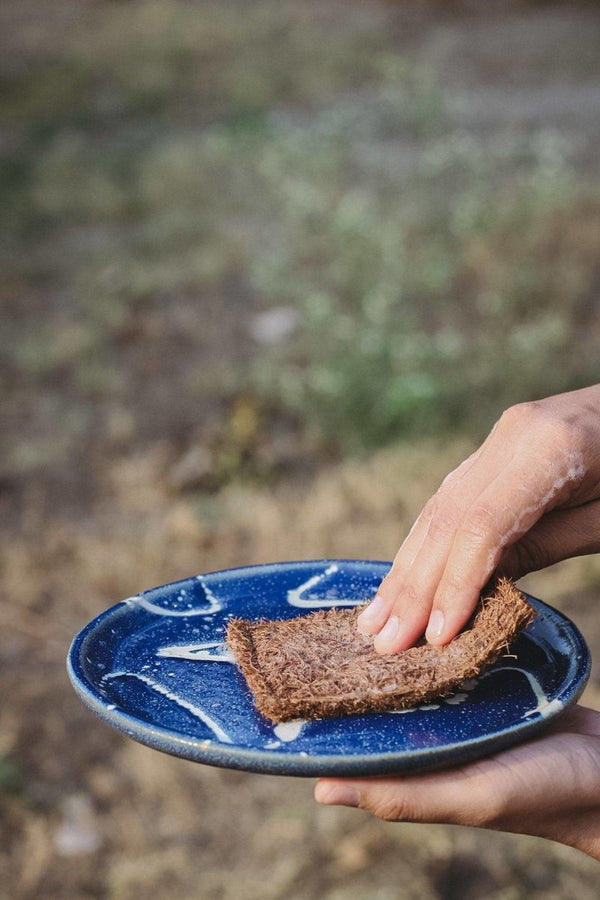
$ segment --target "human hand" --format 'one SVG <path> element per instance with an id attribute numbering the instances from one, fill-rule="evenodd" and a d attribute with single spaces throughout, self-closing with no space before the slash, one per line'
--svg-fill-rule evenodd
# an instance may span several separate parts
<path id="1" fill-rule="evenodd" d="M 559 717 L 541 737 L 485 759 L 453 769 L 417 775 L 358 779 L 321 779 L 315 787 L 315 798 L 322 804 L 358 807 L 388 821 L 457 824 L 539 836 L 577 848 L 600 861 L 600 713 L 577 705 Z"/>
<path id="2" fill-rule="evenodd" d="M 374 648 L 382 653 L 392 653 L 412 646 L 424 631 L 430 644 L 446 645 L 470 619 L 482 589 L 494 572 L 514 578 L 572 556 L 600 551 L 600 384 L 585 389 L 511 407 L 502 416 L 480 448 L 448 476 L 424 508 L 398 552 L 376 595 L 358 620 L 360 631 L 374 636 Z"/>

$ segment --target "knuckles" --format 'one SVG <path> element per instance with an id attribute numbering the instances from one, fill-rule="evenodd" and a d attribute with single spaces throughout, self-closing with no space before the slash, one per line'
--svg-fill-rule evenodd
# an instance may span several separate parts
<path id="1" fill-rule="evenodd" d="M 420 821 L 417 811 L 407 801 L 405 797 L 402 797 L 395 793 L 391 793 L 373 795 L 368 794 L 363 798 L 361 798 L 361 808 L 371 813 L 378 818 L 386 822 Z"/>
<path id="2" fill-rule="evenodd" d="M 438 512 L 436 515 L 432 516 L 428 530 L 428 537 L 435 543 L 445 543 L 452 538 L 456 531 L 456 519 L 450 514 Z"/>
<path id="3" fill-rule="evenodd" d="M 503 440 L 518 441 L 524 440 L 531 443 L 535 453 L 539 453 L 540 444 L 550 446 L 553 451 L 580 452 L 586 448 L 589 430 L 584 420 L 574 408 L 566 408 L 555 397 L 540 401 L 529 401 L 513 405 L 503 412 L 497 424 L 499 432 Z"/>
<path id="4" fill-rule="evenodd" d="M 497 515 L 490 507 L 480 504 L 470 511 L 468 516 L 460 528 L 463 535 L 470 543 L 483 544 L 492 544 L 497 543 L 500 539 L 497 522 Z"/>

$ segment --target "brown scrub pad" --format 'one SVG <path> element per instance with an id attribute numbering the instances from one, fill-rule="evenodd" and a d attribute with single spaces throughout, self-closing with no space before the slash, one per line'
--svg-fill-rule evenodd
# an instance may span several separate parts
<path id="1" fill-rule="evenodd" d="M 470 623 L 450 644 L 439 648 L 425 643 L 393 655 L 380 655 L 373 649 L 373 639 L 359 633 L 355 624 L 361 608 L 333 608 L 286 620 L 251 622 L 234 618 L 228 625 L 227 642 L 254 696 L 256 708 L 269 719 L 277 723 L 298 718 L 319 718 L 407 708 L 448 695 L 466 680 L 477 675 L 507 648 L 520 630 L 533 620 L 535 614 L 523 594 L 504 578 L 495 587 L 493 593 L 482 598 Z"/>

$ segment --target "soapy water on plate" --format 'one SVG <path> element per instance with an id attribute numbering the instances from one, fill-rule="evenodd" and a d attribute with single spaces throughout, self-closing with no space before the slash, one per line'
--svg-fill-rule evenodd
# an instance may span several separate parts
<path id="1" fill-rule="evenodd" d="M 548 698 L 539 681 L 531 672 L 517 666 L 507 665 L 484 673 L 477 678 L 464 682 L 456 692 L 436 703 L 431 703 L 386 713 L 391 716 L 438 710 L 444 706 L 457 706 L 465 702 L 481 681 L 507 671 L 519 673 L 527 680 L 535 702 L 534 706 L 522 714 L 521 718 L 525 719 L 536 714 L 546 717 L 557 711 L 557 706 L 562 709 L 562 702 Z M 227 723 L 218 721 L 199 705 L 188 700 L 156 679 L 144 674 L 123 670 L 107 673 L 103 679 L 104 683 L 123 678 L 133 678 L 142 682 L 150 689 L 188 712 L 208 727 L 217 741 L 226 744 L 235 743 L 227 730 Z M 235 665 L 235 659 L 223 640 L 165 646 L 157 649 L 156 657 L 184 660 L 197 664 Z M 287 591 L 287 602 L 291 607 L 307 609 L 360 605 L 364 599 L 343 599 L 335 596 L 311 595 L 311 591 L 339 571 L 335 563 L 330 565 L 320 574 L 312 576 L 294 588 Z M 198 576 L 209 604 L 200 608 L 191 607 L 174 609 L 160 606 L 143 597 L 132 597 L 125 601 L 128 605 L 137 605 L 154 615 L 171 617 L 210 616 L 223 610 L 227 600 L 217 598 L 203 576 Z M 272 737 L 267 742 L 264 749 L 278 749 L 282 743 L 291 744 L 300 738 L 307 723 L 303 719 L 272 725 Z"/>

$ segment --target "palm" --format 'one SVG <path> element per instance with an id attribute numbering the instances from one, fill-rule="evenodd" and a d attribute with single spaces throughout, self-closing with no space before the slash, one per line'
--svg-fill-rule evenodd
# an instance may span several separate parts
<path id="1" fill-rule="evenodd" d="M 324 780 L 319 784 L 318 795 L 323 802 L 343 802 L 342 793 L 354 789 L 360 794 L 360 807 L 390 821 L 442 822 L 483 827 L 537 835 L 577 846 L 594 856 L 600 858 L 600 813 L 597 806 L 600 793 L 600 713 L 577 705 L 560 717 L 541 737 L 488 758 L 453 769 L 420 775 L 342 781 Z"/>
<path id="2" fill-rule="evenodd" d="M 541 737 L 480 761 L 466 765 L 457 770 L 449 770 L 429 775 L 431 789 L 447 790 L 451 784 L 461 786 L 464 798 L 459 813 L 467 817 L 478 809 L 489 816 L 488 826 L 506 830 L 527 832 L 534 826 L 532 833 L 541 834 L 551 818 L 555 823 L 555 815 L 564 816 L 566 810 L 578 808 L 592 796 L 597 796 L 600 779 L 600 713 L 577 706 L 565 714 Z"/>

